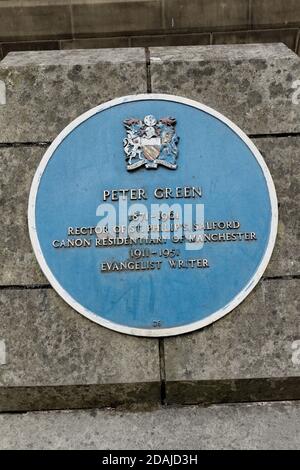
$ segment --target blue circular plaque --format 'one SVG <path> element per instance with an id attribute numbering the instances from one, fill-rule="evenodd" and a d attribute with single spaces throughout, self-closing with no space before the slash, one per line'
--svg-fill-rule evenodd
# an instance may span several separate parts
<path id="1" fill-rule="evenodd" d="M 194 101 L 171 95 L 148 94 L 119 98 L 94 108 L 75 120 L 61 132 L 46 152 L 35 174 L 29 199 L 29 229 L 33 248 L 41 268 L 53 287 L 68 304 L 91 320 L 116 331 L 141 336 L 157 337 L 185 333 L 205 326 L 221 318 L 243 301 L 260 279 L 269 261 L 275 241 L 277 228 L 277 199 L 271 176 L 261 155 L 249 138 L 234 124 L 216 111 Z"/>

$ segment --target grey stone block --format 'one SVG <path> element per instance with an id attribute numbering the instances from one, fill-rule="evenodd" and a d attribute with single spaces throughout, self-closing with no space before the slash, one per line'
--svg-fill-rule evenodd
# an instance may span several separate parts
<path id="1" fill-rule="evenodd" d="M 142 31 L 161 30 L 163 27 L 161 0 L 137 0 L 133 2 L 123 1 L 108 1 L 90 0 L 80 1 L 73 2 L 72 8 L 73 14 L 74 33 L 75 37 L 90 37 L 105 33 L 115 33 L 137 31 Z"/>
<path id="2" fill-rule="evenodd" d="M 184 96 L 201 102 L 219 111 L 239 125 L 247 134 L 258 134 L 300 132 L 300 106 L 291 102 L 295 91 L 293 84 L 300 76 L 300 58 L 283 44 L 264 44 L 266 45 L 199 46 L 164 48 L 150 48 L 152 93 L 169 93 Z"/>
<path id="3" fill-rule="evenodd" d="M 299 158 L 300 140 L 300 136 L 289 136 L 287 137 L 273 137 L 253 138 L 252 140 L 263 156 L 272 176 L 276 189 L 277 197 L 280 202 L 289 198 L 291 202 L 297 203 L 297 196 L 299 192 L 298 183 L 299 185 L 300 169 L 300 162 Z"/>
<path id="4" fill-rule="evenodd" d="M 276 43 L 280 42 L 285 44 L 288 47 L 293 50 L 295 50 L 297 36 L 298 32 L 298 28 L 290 28 L 288 29 L 278 29 L 256 30 L 243 31 L 229 32 L 218 32 L 212 34 L 212 44 L 238 44 L 261 43 Z"/>
<path id="5" fill-rule="evenodd" d="M 0 414 L 0 449 L 82 449 L 107 450 L 101 455 L 107 457 L 111 449 L 121 450 L 130 449 L 172 450 L 240 449 L 290 449 L 299 450 L 300 416 L 300 402 L 278 402 L 271 403 L 236 404 L 228 405 L 170 407 L 149 411 L 129 412 L 110 410 L 87 410 Z M 98 459 L 101 465 L 101 456 Z"/>
<path id="6" fill-rule="evenodd" d="M 69 2 L 65 0 L 46 1 L 34 0 L 27 2 L 22 2 L 0 1 L 0 22 L 1 26 L 0 35 L 0 40 L 22 40 L 58 38 L 67 38 L 72 37 L 72 30 L 70 8 Z"/>
<path id="7" fill-rule="evenodd" d="M 143 49 L 116 49 L 84 50 L 14 53 L 9 54 L 0 64 L 0 80 L 4 81 L 6 85 L 7 104 L 0 107 L 1 142 L 40 142 L 51 141 L 71 121 L 89 109 L 111 99 L 119 96 L 147 92 L 146 77 L 145 54 Z"/>
<path id="8" fill-rule="evenodd" d="M 27 219 L 27 210 L 30 187 L 36 169 L 46 148 L 42 147 L 22 146 L 24 147 L 10 147 L 6 148 L 0 147 L 0 203 L 2 211 L 1 233 L 0 244 L 0 285 L 48 284 L 48 282 L 42 273 L 35 258 L 29 238 Z"/>
<path id="9" fill-rule="evenodd" d="M 6 349 L 5 363 L 0 366 L 0 410 L 28 408 L 54 408 L 65 405 L 70 408 L 78 406 L 110 406 L 132 402 L 143 397 L 145 402 L 159 402 L 160 383 L 158 341 L 154 340 L 123 335 L 94 324 L 68 306 L 53 290 L 49 289 L 1 289 L 0 294 L 0 308 L 1 314 L 0 337 L 5 343 Z M 32 403 L 34 395 L 38 397 L 38 402 Z M 27 390 L 24 398 L 25 386 Z"/>
<path id="10" fill-rule="evenodd" d="M 176 402 L 189 403 L 223 401 L 246 401 L 262 399 L 275 400 L 286 398 L 300 399 L 300 375 L 299 354 L 300 326 L 298 321 L 300 282 L 297 278 L 288 280 L 265 280 L 258 285 L 239 307 L 209 327 L 192 334 L 165 339 L 165 357 L 167 402 L 172 403 Z"/>
<path id="11" fill-rule="evenodd" d="M 290 197 L 282 198 L 279 204 L 279 211 L 278 229 L 276 241 L 272 256 L 269 264 L 264 274 L 264 277 L 296 276 L 300 274 L 299 231 L 300 233 L 299 213 L 300 207 L 299 194 L 294 200 Z"/>
<path id="12" fill-rule="evenodd" d="M 298 0 L 252 0 L 252 21 L 253 27 L 270 26 L 275 26 L 282 25 L 287 26 L 300 25 L 300 4 Z"/>
<path id="13" fill-rule="evenodd" d="M 188 2 L 184 0 L 166 0 L 165 5 L 166 29 L 181 29 L 198 28 L 202 30 L 206 30 L 220 28 L 245 28 L 249 25 L 248 4 L 248 0 L 225 0 L 220 4 L 220 0 L 189 0 Z"/>
<path id="14" fill-rule="evenodd" d="M 278 230 L 276 242 L 272 257 L 264 275 L 268 277 L 300 274 L 300 260 L 299 247 L 300 225 L 299 221 L 300 205 L 299 189 L 300 173 L 300 162 L 299 157 L 300 139 L 297 135 L 293 137 L 275 138 L 265 138 L 253 139 L 253 141 L 263 155 L 271 173 L 276 189 L 279 205 L 279 217 Z"/>

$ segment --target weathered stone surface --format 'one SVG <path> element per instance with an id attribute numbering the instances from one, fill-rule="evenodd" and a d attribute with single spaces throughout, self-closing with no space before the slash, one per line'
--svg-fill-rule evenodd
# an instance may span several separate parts
<path id="1" fill-rule="evenodd" d="M 300 275 L 299 233 L 300 229 L 299 219 L 300 205 L 299 185 L 300 177 L 300 162 L 299 157 L 300 139 L 297 135 L 293 137 L 277 138 L 265 138 L 253 139 L 255 144 L 261 152 L 267 164 L 273 179 L 276 189 L 279 206 L 279 217 L 278 230 L 276 242 L 272 257 L 264 275 L 269 276 Z"/>
<path id="2" fill-rule="evenodd" d="M 152 93 L 169 93 L 184 96 L 201 102 L 219 111 L 239 125 L 247 134 L 260 134 L 294 132 L 300 132 L 300 106 L 292 103 L 292 98 L 295 91 L 292 84 L 300 77 L 300 58 L 283 44 L 265 44 L 263 45 L 201 46 L 162 48 L 150 48 Z"/>
<path id="3" fill-rule="evenodd" d="M 6 343 L 6 363 L 0 366 L 1 400 L 0 409 L 7 409 L 7 402 L 5 398 L 11 388 L 16 392 L 16 387 L 32 387 L 37 389 L 36 393 L 43 387 L 47 387 L 44 396 L 40 394 L 38 408 L 46 406 L 54 408 L 64 401 L 56 388 L 66 386 L 66 391 L 62 390 L 62 396 L 68 392 L 68 387 L 72 386 L 69 399 L 69 407 L 72 408 L 72 392 L 75 397 L 75 407 L 79 402 L 75 386 L 91 385 L 98 386 L 98 390 L 93 387 L 86 400 L 82 400 L 83 406 L 88 404 L 88 398 L 98 399 L 98 406 L 133 401 L 138 396 L 144 395 L 145 401 L 152 402 L 159 399 L 159 365 L 158 342 L 154 340 L 122 335 L 95 324 L 73 310 L 51 289 L 1 289 L 0 294 L 0 308 L 1 314 L 0 337 Z M 19 409 L 22 396 L 11 403 L 11 409 Z M 51 393 L 51 387 L 56 387 Z M 58 394 L 57 402 L 54 398 Z"/>
<path id="4" fill-rule="evenodd" d="M 300 4 L 298 0 L 252 0 L 252 21 L 253 27 L 282 25 L 287 26 L 300 25 Z"/>
<path id="5" fill-rule="evenodd" d="M 17 39 L 21 40 L 57 38 L 58 37 L 65 38 L 72 37 L 72 26 L 71 21 L 70 6 L 67 0 L 44 1 L 38 0 L 31 0 L 26 2 L 14 1 L 0 1 L 0 22 L 1 26 L 0 35 L 0 40 L 13 40 Z"/>
<path id="6" fill-rule="evenodd" d="M 278 229 L 276 241 L 272 256 L 269 264 L 264 274 L 264 277 L 299 275 L 300 271 L 299 235 L 300 230 L 299 217 L 300 204 L 299 195 L 294 200 L 292 198 L 282 198 L 279 203 L 279 212 Z"/>
<path id="7" fill-rule="evenodd" d="M 124 95 L 147 92 L 146 79 L 145 55 L 144 49 L 123 49 L 79 50 L 17 53 L 11 53 L 0 63 L 0 80 L 5 81 L 6 87 L 7 104 L 0 107 L 1 142 L 43 142 L 52 140 L 69 122 L 91 108 L 110 99 Z"/>
<path id="8" fill-rule="evenodd" d="M 297 28 L 291 28 L 287 29 L 279 29 L 257 30 L 242 31 L 230 32 L 218 32 L 212 34 L 212 44 L 238 44 L 261 43 L 276 43 L 281 42 L 291 49 L 295 50 L 296 41 L 298 32 Z"/>
<path id="9" fill-rule="evenodd" d="M 31 184 L 34 174 L 43 154 L 47 149 L 44 147 L 21 146 L 23 147 L 0 147 L 0 203 L 2 211 L 0 246 L 0 285 L 23 285 L 35 283 L 42 284 L 48 284 L 39 267 L 32 249 L 29 237 L 27 219 L 28 198 Z"/>
<path id="10" fill-rule="evenodd" d="M 166 0 L 165 7 L 166 28 L 171 29 L 178 29 L 201 28 L 201 30 L 205 30 L 230 27 L 233 28 L 237 27 L 244 28 L 249 24 L 248 7 L 248 0 L 225 0 L 220 4 L 219 0 L 190 0 L 187 2 L 184 0 Z"/>
<path id="11" fill-rule="evenodd" d="M 111 410 L 61 411 L 0 415 L 0 445 L 1 449 L 109 449 L 123 450 L 128 449 L 158 449 L 163 450 L 181 449 L 199 450 L 212 449 L 298 449 L 300 429 L 300 402 L 278 402 L 276 403 L 265 403 L 222 405 L 199 407 L 192 406 L 164 408 L 147 412 L 121 412 Z"/>
<path id="12" fill-rule="evenodd" d="M 280 202 L 288 198 L 296 205 L 299 191 L 298 187 L 300 174 L 300 161 L 299 156 L 300 140 L 300 136 L 290 136 L 286 137 L 273 137 L 253 138 L 252 140 L 263 156 L 272 176 L 276 189 L 277 197 Z"/>
<path id="13" fill-rule="evenodd" d="M 298 320 L 299 306 L 300 280 L 263 280 L 240 306 L 217 322 L 202 330 L 191 334 L 165 339 L 166 382 L 167 402 L 194 403 L 204 401 L 224 401 L 257 399 L 267 393 L 267 399 L 281 399 L 280 387 L 285 387 L 285 397 L 300 398 L 300 366 L 297 354 L 300 336 L 300 324 Z M 288 381 L 293 377 L 298 379 L 285 384 L 284 379 Z M 256 388 L 253 379 L 259 379 Z M 240 383 L 248 379 L 252 379 L 247 382 Z M 276 386 L 276 378 L 280 383 Z"/>
<path id="14" fill-rule="evenodd" d="M 163 28 L 162 11 L 160 0 L 137 0 L 133 2 L 123 1 L 106 1 L 88 0 L 82 1 L 78 0 L 72 2 L 74 33 L 75 37 L 91 37 L 100 33 L 113 32 L 140 31 L 159 30 Z"/>

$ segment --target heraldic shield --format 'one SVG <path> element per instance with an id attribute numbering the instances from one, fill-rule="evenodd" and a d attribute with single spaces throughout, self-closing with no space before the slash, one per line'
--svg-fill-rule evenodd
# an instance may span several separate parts
<path id="1" fill-rule="evenodd" d="M 158 165 L 162 165 L 170 169 L 176 170 L 177 166 L 178 149 L 177 147 L 179 140 L 175 130 L 176 119 L 171 117 L 162 118 L 158 120 L 152 115 L 146 115 L 143 120 L 132 118 L 124 120 L 124 125 L 127 133 L 127 137 L 123 141 L 125 156 L 127 163 L 127 170 L 133 170 L 143 166 L 148 169 L 156 169 Z"/>

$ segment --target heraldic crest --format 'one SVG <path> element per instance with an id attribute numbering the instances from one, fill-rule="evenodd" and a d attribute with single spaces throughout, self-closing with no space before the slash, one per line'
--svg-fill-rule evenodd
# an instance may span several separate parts
<path id="1" fill-rule="evenodd" d="M 127 133 L 127 137 L 123 141 L 125 156 L 127 163 L 127 170 L 134 170 L 144 165 L 148 169 L 156 169 L 158 165 L 162 165 L 170 169 L 176 170 L 177 166 L 176 162 L 178 154 L 178 150 L 177 146 L 179 139 L 175 131 L 176 119 L 169 117 L 162 118 L 158 120 L 152 115 L 146 115 L 143 120 L 132 118 L 124 120 L 124 125 Z"/>

